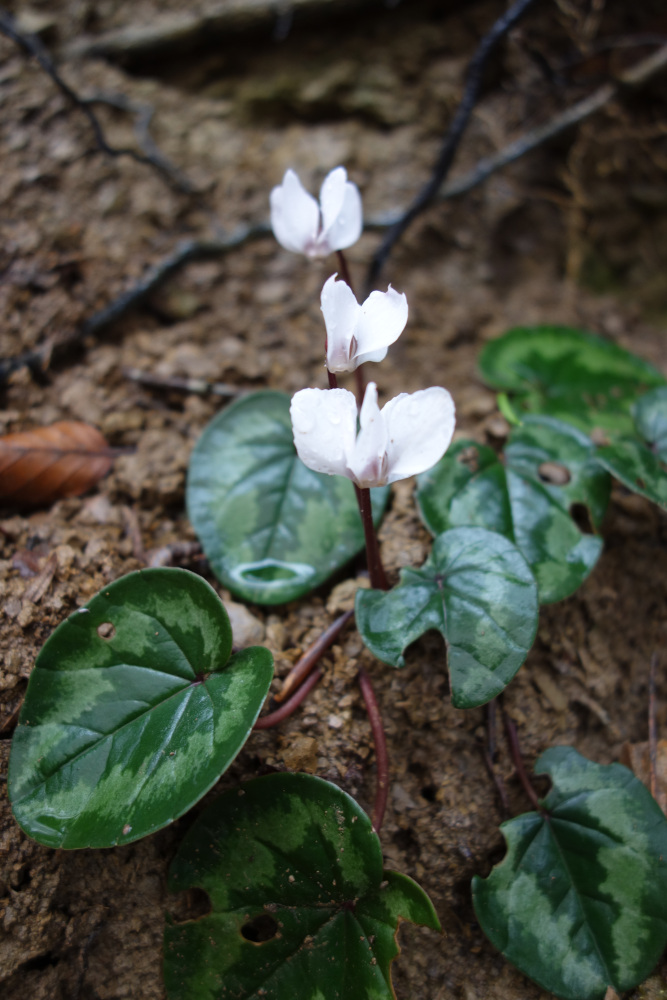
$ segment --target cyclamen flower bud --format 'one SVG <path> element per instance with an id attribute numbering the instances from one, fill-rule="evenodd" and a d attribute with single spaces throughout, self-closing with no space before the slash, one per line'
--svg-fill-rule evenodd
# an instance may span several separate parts
<path id="1" fill-rule="evenodd" d="M 321 306 L 327 331 L 327 367 L 330 372 L 354 371 L 363 362 L 379 362 L 385 358 L 389 346 L 397 340 L 406 325 L 408 314 L 408 306 L 406 296 L 389 287 L 387 292 L 373 291 L 361 306 L 350 288 L 344 281 L 337 281 L 335 274 L 325 282 L 321 297 Z"/>
<path id="2" fill-rule="evenodd" d="M 360 430 L 357 436 L 357 407 L 354 395 L 345 389 L 324 390 L 309 388 L 296 392 L 291 403 L 291 416 L 296 450 L 301 461 L 309 468 L 317 472 L 346 476 L 361 488 L 381 486 L 421 473 L 432 467 L 444 454 L 452 439 L 455 423 L 455 407 L 451 396 L 445 388 L 434 387 L 409 394 L 403 393 L 391 400 L 380 410 L 378 406 L 376 384 L 368 384 L 359 416 Z"/>
<path id="3" fill-rule="evenodd" d="M 341 166 L 331 171 L 324 180 L 320 192 L 320 205 L 304 188 L 295 172 L 289 168 L 286 172 L 282 184 L 272 189 L 270 197 L 271 209 L 271 223 L 275 237 L 284 248 L 313 258 L 327 256 L 330 252 L 347 248 L 357 241 L 362 231 L 362 205 L 358 187 L 347 180 L 346 170 Z"/>

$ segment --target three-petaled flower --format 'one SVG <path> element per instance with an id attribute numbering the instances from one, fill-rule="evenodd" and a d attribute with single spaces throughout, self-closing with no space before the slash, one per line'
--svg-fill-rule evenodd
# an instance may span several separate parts
<path id="1" fill-rule="evenodd" d="M 397 340 L 406 325 L 408 313 L 408 306 L 406 296 L 389 287 L 387 292 L 373 291 L 361 306 L 350 288 L 344 281 L 337 281 L 334 274 L 325 284 L 321 296 L 321 306 L 327 331 L 327 367 L 330 372 L 354 371 L 363 362 L 379 362 L 385 358 L 389 346 Z"/>
<path id="2" fill-rule="evenodd" d="M 444 454 L 452 439 L 455 423 L 455 409 L 451 395 L 442 387 L 433 387 L 410 394 L 403 393 L 386 403 L 382 410 L 378 407 L 376 385 L 369 382 L 359 414 L 360 431 L 357 435 L 357 406 L 354 394 L 344 389 L 328 389 L 307 388 L 295 393 L 291 403 L 291 416 L 296 449 L 301 462 L 316 472 L 346 476 L 361 488 L 381 486 L 421 473 L 432 467 Z"/>
<path id="3" fill-rule="evenodd" d="M 362 205 L 358 187 L 347 180 L 346 170 L 342 166 L 334 169 L 324 179 L 320 192 L 320 203 L 304 189 L 296 173 L 290 169 L 286 171 L 282 184 L 272 189 L 270 197 L 271 209 L 271 222 L 274 234 L 279 243 L 288 250 L 304 254 L 312 258 L 325 256 L 333 251 L 345 249 L 357 241 L 362 231 Z"/>

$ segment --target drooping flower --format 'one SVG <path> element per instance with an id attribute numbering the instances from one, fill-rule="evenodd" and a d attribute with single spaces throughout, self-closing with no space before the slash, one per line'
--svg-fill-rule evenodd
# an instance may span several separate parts
<path id="1" fill-rule="evenodd" d="M 333 251 L 345 249 L 357 241 L 362 231 L 362 206 L 360 194 L 356 185 L 348 181 L 346 170 L 341 166 L 331 171 L 323 181 L 320 192 L 320 203 L 304 189 L 296 173 L 290 169 L 286 171 L 282 184 L 270 191 L 271 223 L 275 237 L 284 248 L 313 258 L 326 256 Z"/>
<path id="2" fill-rule="evenodd" d="M 337 281 L 334 274 L 324 285 L 321 297 L 321 306 L 327 331 L 327 369 L 332 372 L 354 371 L 363 362 L 379 362 L 385 358 L 389 346 L 397 340 L 406 325 L 408 313 L 408 306 L 406 296 L 389 287 L 387 292 L 374 291 L 360 306 L 350 287 L 343 281 Z"/>
<path id="3" fill-rule="evenodd" d="M 359 414 L 360 429 L 357 435 L 357 407 L 354 395 L 345 389 L 303 389 L 295 394 L 291 403 L 291 416 L 296 450 L 302 462 L 314 471 L 345 476 L 362 488 L 381 486 L 421 473 L 432 467 L 444 454 L 451 441 L 455 424 L 455 409 L 451 395 L 442 387 L 433 387 L 410 394 L 403 393 L 386 403 L 382 410 L 378 407 L 376 385 L 369 382 Z"/>

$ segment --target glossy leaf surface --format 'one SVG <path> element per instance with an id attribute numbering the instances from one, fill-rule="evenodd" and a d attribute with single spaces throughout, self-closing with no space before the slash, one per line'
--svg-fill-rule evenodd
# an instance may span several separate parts
<path id="1" fill-rule="evenodd" d="M 630 489 L 646 497 L 667 510 L 667 387 L 651 391 L 638 400 L 634 408 L 636 432 L 633 437 L 628 436 L 617 439 L 611 444 L 597 449 L 597 458 L 601 465 Z"/>
<path id="2" fill-rule="evenodd" d="M 445 640 L 453 703 L 457 708 L 469 708 L 483 704 L 499 694 L 512 679 L 524 661 L 534 639 L 538 615 L 537 586 L 527 563 L 517 548 L 502 535 L 476 527 L 461 527 L 445 532 L 436 538 L 429 558 L 419 570 L 403 569 L 398 587 L 390 591 L 362 590 L 357 591 L 355 613 L 357 626 L 366 645 L 383 662 L 399 667 L 404 665 L 403 653 L 406 647 L 430 629 L 438 630 Z"/>
<path id="3" fill-rule="evenodd" d="M 58 848 L 105 847 L 132 841 L 164 826 L 188 810 L 216 781 L 244 744 L 264 702 L 273 673 L 271 652 L 262 647 L 250 647 L 230 657 L 232 638 L 228 615 L 213 589 L 198 576 L 180 569 L 147 569 L 119 579 L 64 621 L 47 641 L 36 660 L 12 745 L 9 774 L 9 795 L 17 821 L 28 834 L 41 843 Z"/>
<path id="4" fill-rule="evenodd" d="M 191 457 L 187 492 L 188 513 L 216 575 L 234 593 L 261 605 L 287 602 L 314 589 L 364 547 L 363 529 L 352 482 L 342 477 L 319 474 L 305 467 L 295 453 L 289 410 L 289 397 L 279 392 L 265 391 L 246 396 L 218 415 L 205 429 Z M 379 519 L 389 494 L 387 488 L 372 491 L 375 520 Z"/>
<path id="5" fill-rule="evenodd" d="M 547 414 L 569 422 L 590 434 L 595 427 L 614 432 L 630 432 L 632 428 L 631 407 L 637 397 L 651 388 L 665 384 L 665 379 L 653 366 L 610 341 L 588 332 L 560 326 L 516 327 L 486 345 L 479 358 L 479 366 L 484 379 L 495 388 L 517 394 L 515 404 L 524 411 Z"/>
<path id="6" fill-rule="evenodd" d="M 201 816 L 185 838 L 170 868 L 169 889 L 173 892 L 199 887 L 210 898 L 210 913 L 178 925 L 169 917 L 165 934 L 165 983 L 169 1000 L 359 1000 L 391 1000 L 390 963 L 399 951 L 395 938 L 399 920 L 407 920 L 439 930 L 439 921 L 427 896 L 414 881 L 393 871 L 383 871 L 381 846 L 367 816 L 351 798 L 335 786 L 309 775 L 288 773 L 265 776 L 220 796 Z"/>
<path id="7" fill-rule="evenodd" d="M 608 985 L 621 994 L 647 978 L 667 943 L 667 820 L 643 784 L 621 765 L 600 766 L 587 760 L 570 747 L 548 749 L 536 763 L 535 772 L 549 774 L 554 785 L 543 803 L 545 814 L 527 813 L 500 826 L 508 845 L 508 853 L 487 879 L 473 879 L 473 899 L 477 918 L 490 940 L 513 964 L 547 990 L 566 1000 L 603 1000 Z"/>
<path id="8" fill-rule="evenodd" d="M 473 525 L 502 533 L 517 545 L 530 565 L 538 583 L 540 602 L 547 603 L 563 599 L 573 593 L 593 569 L 602 549 L 602 539 L 594 533 L 601 523 L 609 499 L 610 479 L 597 464 L 595 447 L 586 435 L 569 425 L 549 417 L 526 417 L 522 425 L 512 430 L 501 461 L 492 449 L 472 441 L 458 441 L 433 469 L 419 477 L 417 498 L 426 525 L 434 535 L 456 526 Z M 583 531 L 571 514 L 572 510 L 587 532 Z"/>

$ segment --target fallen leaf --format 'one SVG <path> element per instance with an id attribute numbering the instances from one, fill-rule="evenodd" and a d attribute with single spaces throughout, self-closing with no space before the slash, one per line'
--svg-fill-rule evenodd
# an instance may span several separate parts
<path id="1" fill-rule="evenodd" d="M 46 427 L 39 427 L 30 431 L 10 434 L 0 437 L 0 498 L 15 504 L 35 505 L 49 503 L 57 499 L 80 495 L 108 472 L 112 464 L 114 454 L 98 430 L 87 424 L 75 421 L 62 421 Z"/>
<path id="2" fill-rule="evenodd" d="M 627 742 L 623 745 L 619 759 L 621 763 L 631 769 L 635 775 L 640 780 L 650 789 L 650 747 L 648 742 L 634 743 Z M 662 809 L 667 815 L 667 740 L 662 739 L 657 742 L 656 751 L 656 791 L 655 798 Z"/>

